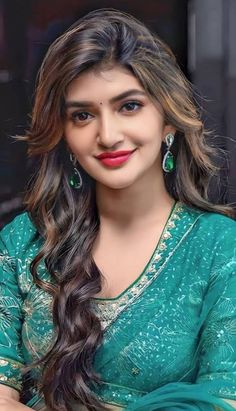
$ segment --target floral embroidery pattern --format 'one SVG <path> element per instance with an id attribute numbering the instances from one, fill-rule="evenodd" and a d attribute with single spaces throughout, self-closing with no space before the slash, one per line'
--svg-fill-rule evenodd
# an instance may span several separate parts
<path id="1" fill-rule="evenodd" d="M 21 390 L 22 385 L 21 384 L 21 376 L 22 364 L 18 362 L 13 360 L 0 357 L 0 381 L 19 390 Z"/>
<path id="2" fill-rule="evenodd" d="M 209 388 L 215 396 L 232 399 L 236 399 L 236 304 L 235 297 L 236 283 L 232 278 L 236 271 L 235 262 L 235 229 L 225 217 L 190 209 L 178 203 L 175 208 L 166 226 L 153 256 L 141 277 L 116 299 L 106 300 L 93 299 L 92 305 L 101 320 L 104 332 L 104 341 L 96 354 L 95 369 L 101 376 L 103 383 L 96 392 L 104 402 L 126 405 L 142 395 L 171 382 L 186 381 L 190 383 L 209 381 Z M 54 334 L 51 307 L 51 297 L 34 286 L 28 266 L 39 249 L 39 243 L 29 243 L 35 232 L 27 214 L 23 214 L 7 227 L 0 238 L 0 329 L 0 382 L 21 390 L 21 373 L 22 365 L 40 357 L 50 347 Z M 217 296 L 214 305 L 210 306 L 203 324 L 198 322 L 202 314 L 204 318 L 205 299 L 211 286 Z M 42 265 L 39 273 L 48 281 L 49 275 Z M 222 384 L 214 390 L 217 380 Z"/>
<path id="3" fill-rule="evenodd" d="M 0 254 L 0 263 L 4 271 L 9 272 L 9 271 L 14 273 L 15 268 L 16 266 L 15 262 L 15 258 L 10 257 L 7 253 L 6 250 L 3 250 L 3 254 Z"/>

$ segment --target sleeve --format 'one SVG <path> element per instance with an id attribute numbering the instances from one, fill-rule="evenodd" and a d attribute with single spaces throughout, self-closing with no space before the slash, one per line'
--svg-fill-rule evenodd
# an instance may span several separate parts
<path id="1" fill-rule="evenodd" d="M 235 238 L 236 230 L 234 229 L 234 235 L 226 235 L 221 237 L 221 246 L 217 246 L 217 255 L 216 262 L 212 265 L 211 279 L 203 302 L 202 311 L 199 315 L 199 320 L 202 325 L 199 337 L 199 344 L 197 352 L 198 364 L 197 374 L 193 383 L 189 383 L 181 381 L 166 384 L 140 398 L 133 404 L 127 407 L 127 411 L 214 411 L 218 409 L 225 411 L 235 411 L 235 408 L 224 400 L 236 400 L 236 253 Z M 222 227 L 223 231 L 219 230 L 220 233 L 226 232 L 226 228 Z"/>
<path id="2" fill-rule="evenodd" d="M 216 411 L 217 408 L 221 411 L 235 411 L 235 408 L 226 402 L 225 399 L 236 400 L 236 274 L 236 260 L 230 260 L 225 265 L 221 271 L 216 273 L 213 277 L 211 286 L 205 300 L 205 307 L 204 313 L 205 319 L 200 337 L 198 352 L 199 366 L 196 379 L 194 383 L 188 383 L 180 381 L 166 384 L 138 399 L 135 403 L 128 406 L 127 411 Z M 205 312 L 209 313 L 205 317 Z"/>
<path id="3" fill-rule="evenodd" d="M 227 399 L 236 400 L 236 258 L 231 257 L 218 274 L 212 279 L 215 283 L 215 287 L 218 291 L 222 290 L 216 302 L 212 307 L 207 317 L 202 330 L 200 344 L 199 370 L 197 378 L 197 383 L 209 382 L 211 387 L 211 392 L 218 397 Z"/>
<path id="4" fill-rule="evenodd" d="M 11 233 L 9 229 L 6 227 L 0 234 L 0 383 L 11 387 L 19 391 L 21 390 L 21 372 L 24 362 L 21 353 L 21 346 L 22 308 L 22 299 L 17 280 L 16 267 L 16 258 L 12 255 L 10 255 L 9 248 L 6 244 L 9 244 Z"/>

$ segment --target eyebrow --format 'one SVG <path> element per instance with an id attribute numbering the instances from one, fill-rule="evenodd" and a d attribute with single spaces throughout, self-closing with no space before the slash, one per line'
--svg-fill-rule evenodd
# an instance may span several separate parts
<path id="1" fill-rule="evenodd" d="M 116 96 L 112 97 L 109 101 L 109 103 L 114 103 L 119 101 L 125 98 L 129 97 L 133 95 L 139 95 L 144 96 L 147 94 L 143 91 L 138 89 L 130 89 L 132 90 L 128 90 Z M 79 108 L 86 107 L 91 107 L 94 103 L 90 101 L 66 101 L 64 106 L 65 108 L 66 109 L 76 107 L 81 107 Z"/>

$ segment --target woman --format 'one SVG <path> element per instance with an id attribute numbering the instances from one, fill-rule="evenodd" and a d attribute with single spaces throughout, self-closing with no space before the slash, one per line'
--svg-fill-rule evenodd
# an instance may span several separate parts
<path id="1" fill-rule="evenodd" d="M 118 410 L 211 410 L 215 407 L 226 410 L 234 409 L 236 397 L 236 335 L 235 222 L 229 218 L 231 208 L 211 204 L 207 196 L 208 181 L 215 170 L 209 157 L 214 152 L 207 144 L 206 135 L 192 98 L 190 86 L 181 73 L 170 50 L 144 26 L 132 17 L 118 11 L 102 9 L 89 14 L 75 24 L 50 47 L 40 71 L 30 131 L 27 135 L 30 155 L 38 157 L 41 165 L 26 198 L 27 211 L 3 229 L 1 236 L 1 340 L 0 411 L 23 411 L 28 409 L 61 411 L 105 409 Z"/>

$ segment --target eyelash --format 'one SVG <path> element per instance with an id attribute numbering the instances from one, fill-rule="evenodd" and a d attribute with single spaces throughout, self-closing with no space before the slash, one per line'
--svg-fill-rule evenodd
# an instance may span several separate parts
<path id="1" fill-rule="evenodd" d="M 84 123 L 88 121 L 90 119 L 88 118 L 82 120 L 78 118 L 80 117 L 78 116 L 85 114 L 89 116 L 93 117 L 91 114 L 85 111 L 77 111 L 71 114 L 71 120 L 75 123 Z M 123 109 L 129 105 L 135 105 L 136 107 L 135 109 L 131 110 L 123 110 L 128 113 L 132 113 L 138 111 L 143 105 L 143 104 L 137 101 L 128 101 L 122 105 L 119 111 L 123 112 L 122 111 Z"/>
<path id="2" fill-rule="evenodd" d="M 126 110 L 129 112 L 137 111 L 139 109 L 143 106 L 143 104 L 137 101 L 129 101 L 125 103 L 124 103 L 121 108 L 122 110 L 125 106 L 132 105 L 136 105 L 137 108 L 134 110 L 130 110 L 132 111 Z"/>

